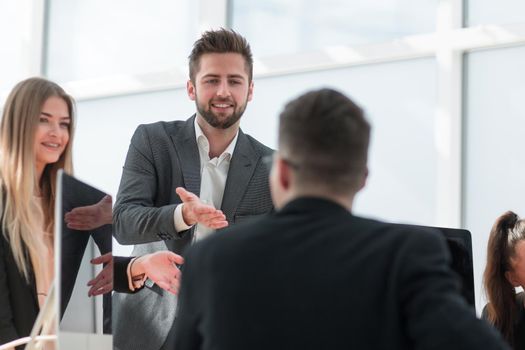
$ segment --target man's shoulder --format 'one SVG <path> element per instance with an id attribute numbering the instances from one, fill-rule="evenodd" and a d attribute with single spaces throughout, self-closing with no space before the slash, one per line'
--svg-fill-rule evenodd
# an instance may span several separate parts
<path id="1" fill-rule="evenodd" d="M 440 245 L 444 245 L 444 237 L 435 229 L 421 226 L 392 223 L 358 216 L 348 215 L 344 219 L 352 234 L 366 236 L 374 239 L 369 240 L 370 244 L 384 245 L 388 249 L 396 249 L 403 245 L 432 245 L 436 244 Z M 235 225 L 221 230 L 203 242 L 202 246 L 213 246 L 211 247 L 223 246 L 227 247 L 236 242 L 240 244 L 250 244 L 251 239 L 257 242 L 257 236 L 262 233 L 263 234 L 267 231 L 272 231 L 277 227 L 281 227 L 281 225 L 287 225 L 286 221 L 280 220 L 275 213 L 270 213 L 260 216 L 249 221 L 240 223 Z M 327 232 L 331 229 L 327 227 Z"/>
<path id="2" fill-rule="evenodd" d="M 246 134 L 242 134 L 247 138 L 248 141 L 252 146 L 255 151 L 263 156 L 270 155 L 275 151 L 262 143 L 250 135 Z"/>
<path id="3" fill-rule="evenodd" d="M 151 123 L 144 124 L 140 124 L 137 128 L 137 130 L 142 130 L 150 134 L 152 133 L 156 134 L 162 132 L 166 133 L 171 134 L 177 131 L 187 124 L 190 120 L 175 120 L 173 121 L 159 121 Z"/>
<path id="4" fill-rule="evenodd" d="M 266 231 L 267 226 L 273 222 L 273 213 L 258 215 L 258 216 L 252 219 L 227 227 L 216 232 L 204 240 L 195 244 L 190 248 L 193 250 L 205 251 L 210 250 L 219 251 L 223 250 L 230 251 L 238 251 L 238 245 L 250 245 L 257 242 L 257 236 L 262 232 Z"/>
<path id="5" fill-rule="evenodd" d="M 154 146 L 163 147 L 168 143 L 170 143 L 172 138 L 182 135 L 187 138 L 193 130 L 191 123 L 192 118 L 185 121 L 181 120 L 169 121 L 160 121 L 152 123 L 138 125 L 132 137 L 131 143 L 138 147 L 145 147 L 149 148 Z"/>
<path id="6" fill-rule="evenodd" d="M 354 217 L 352 222 L 359 227 L 355 230 L 361 234 L 373 236 L 375 238 L 369 242 L 378 247 L 383 247 L 388 250 L 392 249 L 401 252 L 403 247 L 415 247 L 425 246 L 432 247 L 439 246 L 444 247 L 446 243 L 442 234 L 436 229 L 429 227 L 414 225 L 394 223 L 360 217 Z"/>
<path id="7" fill-rule="evenodd" d="M 378 230 L 383 232 L 387 232 L 392 235 L 398 236 L 407 239 L 418 238 L 421 236 L 429 237 L 428 236 L 434 237 L 439 236 L 438 230 L 431 227 L 408 224 L 397 223 L 379 220 L 365 217 L 361 216 L 353 216 L 353 221 L 360 225 L 364 227 L 368 227 L 371 229 Z"/>
<path id="8" fill-rule="evenodd" d="M 443 236 L 439 233 L 438 229 L 430 227 L 424 226 L 405 224 L 390 223 L 388 225 L 392 231 L 403 236 L 407 239 L 439 239 Z"/>
<path id="9" fill-rule="evenodd" d="M 352 235 L 361 235 L 373 238 L 369 240 L 370 244 L 384 245 L 388 249 L 395 249 L 400 246 L 408 243 L 412 244 L 421 245 L 438 243 L 444 239 L 438 231 L 431 228 L 417 226 L 392 223 L 382 221 L 358 216 L 348 215 L 343 219 L 348 230 Z M 279 218 L 276 212 L 265 214 L 251 220 L 234 225 L 221 230 L 201 243 L 208 248 L 203 249 L 214 249 L 220 246 L 227 248 L 233 244 L 252 244 L 252 241 L 257 242 L 259 235 L 269 232 L 273 232 L 276 228 L 281 229 L 283 225 L 290 225 L 290 221 Z M 330 227 L 325 230 L 330 232 Z M 336 221 L 339 217 L 333 219 Z M 339 228 L 343 225 L 337 225 Z"/>
<path id="10" fill-rule="evenodd" d="M 398 240 L 408 249 L 417 249 L 421 248 L 422 251 L 428 249 L 436 251 L 442 250 L 446 250 L 446 241 L 444 236 L 436 229 L 429 227 L 415 225 L 399 224 L 390 224 L 390 229 L 393 234 L 397 235 Z"/>
<path id="11" fill-rule="evenodd" d="M 275 220 L 273 211 L 267 213 L 253 216 L 244 221 L 236 223 L 235 224 L 225 228 L 218 231 L 217 234 L 212 236 L 210 240 L 211 242 L 214 238 L 219 241 L 228 240 L 233 240 L 241 238 L 247 238 L 250 234 L 257 235 L 257 232 L 267 230 L 267 225 L 272 224 Z"/>

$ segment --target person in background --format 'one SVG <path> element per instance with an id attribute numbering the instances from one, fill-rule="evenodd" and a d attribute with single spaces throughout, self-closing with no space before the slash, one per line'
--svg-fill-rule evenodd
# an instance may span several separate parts
<path id="1" fill-rule="evenodd" d="M 525 350 L 525 292 L 516 293 L 516 287 L 525 288 L 525 220 L 520 218 L 514 212 L 508 211 L 499 217 L 494 224 L 490 233 L 487 249 L 487 263 L 483 277 L 484 286 L 488 299 L 488 303 L 483 310 L 482 316 L 498 329 L 506 340 L 514 349 Z"/>
<path id="2" fill-rule="evenodd" d="M 31 78 L 21 82 L 14 87 L 6 100 L 0 126 L 0 327 L 0 345 L 29 335 L 40 310 L 45 301 L 54 277 L 54 213 L 57 171 L 61 168 L 71 174 L 73 169 L 72 156 L 73 127 L 75 119 L 74 100 L 57 84 L 42 78 Z M 109 204 L 109 214 L 89 219 L 98 222 L 98 227 L 111 222 L 111 197 L 102 199 L 96 215 L 107 213 L 107 209 Z M 74 229 L 89 229 L 81 226 L 82 220 L 72 224 Z M 146 267 L 151 266 L 148 262 L 154 260 L 158 266 L 161 259 L 144 259 Z M 168 280 L 174 291 L 178 286 L 178 281 Z M 162 275 L 151 273 L 162 285 Z M 89 289 L 92 296 L 96 290 L 102 294 L 98 287 Z M 74 214 L 83 213 L 78 207 Z M 99 262 L 110 262 L 104 258 Z M 177 272 L 176 267 L 167 266 Z M 168 269 L 171 277 L 173 271 Z"/>
<path id="3" fill-rule="evenodd" d="M 72 172 L 72 155 L 71 148 L 75 118 L 74 113 L 74 100 L 57 84 L 42 78 L 31 78 L 18 83 L 13 89 L 6 100 L 0 126 L 0 266 L 0 345 L 29 335 L 40 309 L 45 301 L 54 277 L 54 224 L 55 185 L 58 170 L 62 168 L 67 172 Z"/>

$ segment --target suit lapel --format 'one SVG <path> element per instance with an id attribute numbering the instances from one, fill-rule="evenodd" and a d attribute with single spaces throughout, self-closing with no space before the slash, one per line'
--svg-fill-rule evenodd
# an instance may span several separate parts
<path id="1" fill-rule="evenodd" d="M 194 123 L 195 115 L 194 115 L 186 121 L 181 129 L 178 130 L 175 134 L 171 136 L 176 151 L 179 159 L 173 162 L 179 164 L 183 176 L 185 189 L 199 196 L 200 194 L 200 162 L 199 153 L 196 141 Z"/>
<path id="2" fill-rule="evenodd" d="M 240 130 L 239 131 L 238 140 L 231 160 L 225 187 L 221 209 L 226 216 L 229 222 L 233 222 L 233 215 L 241 200 L 247 188 L 249 182 L 253 174 L 260 156 L 255 152 L 246 135 Z"/>
<path id="3" fill-rule="evenodd" d="M 227 221 L 233 221 L 233 215 L 241 200 L 247 188 L 249 182 L 253 174 L 260 156 L 254 150 L 247 136 L 239 129 L 238 140 L 232 156 L 225 187 L 221 209 L 227 217 Z M 174 161 L 179 163 L 183 176 L 185 188 L 200 197 L 201 174 L 200 176 L 200 158 L 195 136 L 194 122 L 195 114 L 184 123 L 183 127 L 171 136 L 175 149 L 179 159 Z"/>

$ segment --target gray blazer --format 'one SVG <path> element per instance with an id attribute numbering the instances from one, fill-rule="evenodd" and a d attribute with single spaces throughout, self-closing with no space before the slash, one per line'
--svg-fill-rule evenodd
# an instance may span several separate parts
<path id="1" fill-rule="evenodd" d="M 125 164 L 113 213 L 114 235 L 120 244 L 135 244 L 133 255 L 139 255 L 167 249 L 179 254 L 191 243 L 193 230 L 177 232 L 174 226 L 174 210 L 181 201 L 175 191 L 176 187 L 181 186 L 198 195 L 200 191 L 200 160 L 195 135 L 194 116 L 185 121 L 161 122 L 139 126 L 132 137 Z M 176 297 L 154 285 L 134 294 L 113 294 L 113 332 L 115 349 L 134 349 L 157 350 L 163 345 L 175 319 Z M 235 224 L 247 218 L 266 213 L 273 209 L 269 190 L 268 177 L 269 169 L 262 161 L 262 157 L 272 154 L 272 150 L 240 130 L 235 148 L 231 160 L 221 208 L 230 224 Z"/>

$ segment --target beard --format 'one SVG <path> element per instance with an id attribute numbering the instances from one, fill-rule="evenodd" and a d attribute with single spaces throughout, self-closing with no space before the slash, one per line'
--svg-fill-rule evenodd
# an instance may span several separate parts
<path id="1" fill-rule="evenodd" d="M 199 103 L 197 95 L 195 100 L 196 106 L 198 112 L 209 125 L 215 128 L 222 129 L 227 129 L 236 123 L 240 119 L 244 112 L 246 108 L 247 104 L 247 99 L 243 104 L 239 106 L 231 100 L 218 100 L 220 99 L 211 100 L 207 105 Z M 230 115 L 226 116 L 222 116 L 218 115 L 212 111 L 212 103 L 228 103 L 233 105 L 233 111 Z"/>

